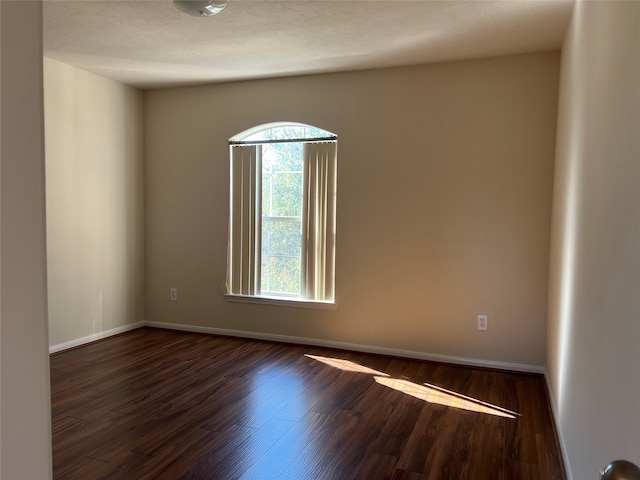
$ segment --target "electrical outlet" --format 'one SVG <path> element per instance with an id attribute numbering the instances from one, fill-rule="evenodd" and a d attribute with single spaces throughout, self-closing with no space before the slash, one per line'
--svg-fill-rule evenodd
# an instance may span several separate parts
<path id="1" fill-rule="evenodd" d="M 169 289 L 169 293 L 170 301 L 174 302 L 178 300 L 178 297 L 177 288 L 171 288 Z"/>
<path id="2" fill-rule="evenodd" d="M 480 330 L 484 331 L 488 330 L 488 316 L 486 315 L 478 315 L 477 318 L 477 329 Z"/>

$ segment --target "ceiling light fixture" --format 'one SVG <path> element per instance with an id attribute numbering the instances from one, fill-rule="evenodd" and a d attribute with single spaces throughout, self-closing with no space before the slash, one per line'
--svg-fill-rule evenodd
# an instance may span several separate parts
<path id="1" fill-rule="evenodd" d="M 227 0 L 173 0 L 174 5 L 177 9 L 186 14 L 197 17 L 206 17 L 216 15 L 226 8 L 227 4 Z"/>

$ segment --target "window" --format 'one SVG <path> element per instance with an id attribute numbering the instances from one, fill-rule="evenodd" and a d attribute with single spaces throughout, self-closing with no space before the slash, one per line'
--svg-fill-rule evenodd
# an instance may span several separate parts
<path id="1" fill-rule="evenodd" d="M 227 281 L 228 295 L 233 296 L 333 303 L 335 295 L 335 242 L 337 155 L 337 138 L 335 134 L 312 126 L 295 123 L 275 123 L 255 127 L 230 139 L 230 212 Z"/>

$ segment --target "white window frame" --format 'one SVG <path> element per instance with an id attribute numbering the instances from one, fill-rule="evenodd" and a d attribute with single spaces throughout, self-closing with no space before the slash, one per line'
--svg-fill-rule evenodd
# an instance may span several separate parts
<path id="1" fill-rule="evenodd" d="M 230 138 L 230 202 L 227 283 L 226 300 L 233 302 L 272 304 L 308 308 L 335 309 L 335 247 L 336 225 L 337 155 L 337 135 L 308 125 L 290 122 L 280 122 L 258 126 Z M 294 141 L 304 144 L 301 282 L 300 297 L 263 295 L 260 288 L 262 220 L 261 211 L 261 180 L 262 176 L 261 155 L 262 144 L 271 143 L 282 143 Z M 296 139 L 276 140 L 254 140 L 259 134 L 274 127 L 308 127 L 326 134 L 320 138 L 304 137 Z"/>

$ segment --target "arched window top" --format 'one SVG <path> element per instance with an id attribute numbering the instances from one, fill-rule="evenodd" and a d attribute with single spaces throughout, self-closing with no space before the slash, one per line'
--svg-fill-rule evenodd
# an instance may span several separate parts
<path id="1" fill-rule="evenodd" d="M 308 141 L 336 141 L 337 135 L 331 132 L 310 125 L 294 122 L 273 122 L 253 127 L 231 137 L 229 141 L 231 145 L 253 144 L 264 143 L 278 143 Z"/>

